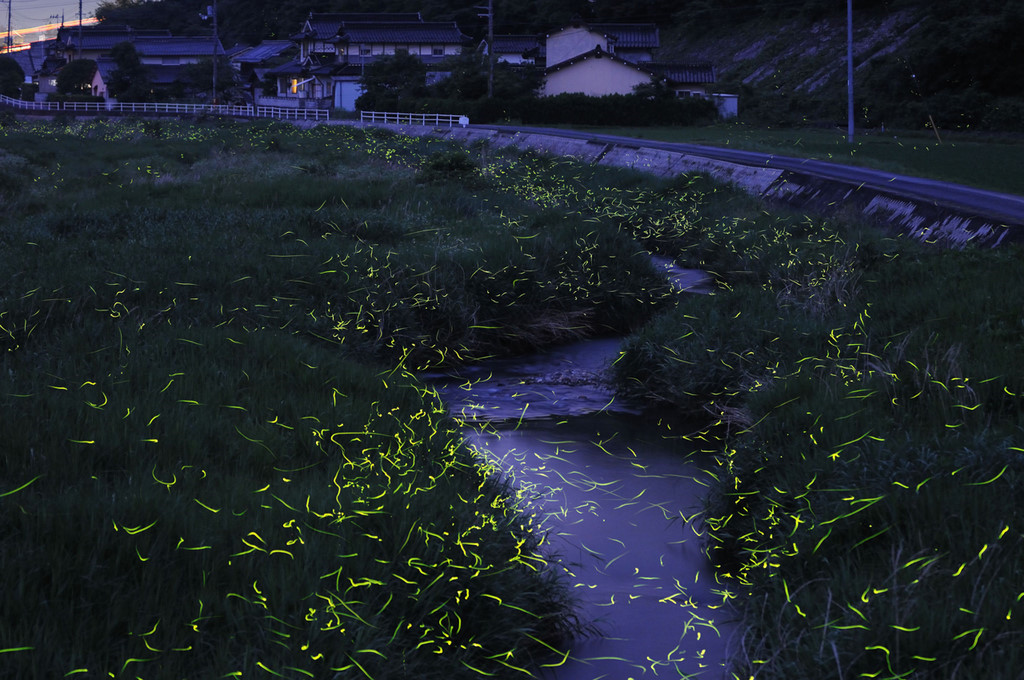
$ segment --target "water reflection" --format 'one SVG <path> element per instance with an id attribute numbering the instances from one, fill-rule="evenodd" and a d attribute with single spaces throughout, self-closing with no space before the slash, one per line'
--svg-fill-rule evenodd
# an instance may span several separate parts
<path id="1" fill-rule="evenodd" d="M 687 521 L 700 509 L 707 481 L 699 463 L 677 439 L 658 438 L 649 423 L 623 415 L 598 414 L 561 421 L 533 421 L 469 432 L 466 438 L 513 480 L 542 519 L 553 554 L 559 555 L 568 579 L 580 601 L 582 617 L 597 624 L 601 634 L 577 642 L 567 663 L 551 670 L 548 677 L 564 680 L 643 677 L 723 677 L 733 614 L 727 605 L 728 590 L 717 582 L 704 554 L 700 523 Z"/>
<path id="2" fill-rule="evenodd" d="M 436 383 L 451 411 L 466 416 L 466 439 L 520 488 L 526 503 L 541 517 L 552 554 L 557 554 L 580 605 L 580 617 L 595 624 L 600 633 L 575 642 L 568 659 L 545 672 L 544 678 L 554 680 L 699 677 L 722 679 L 735 627 L 728 588 L 718 583 L 706 557 L 700 522 L 696 518 L 707 490 L 707 461 L 698 457 L 680 433 L 638 415 L 644 405 L 621 403 L 600 379 L 601 370 L 619 354 L 617 339 L 577 344 L 525 359 L 491 363 Z"/>

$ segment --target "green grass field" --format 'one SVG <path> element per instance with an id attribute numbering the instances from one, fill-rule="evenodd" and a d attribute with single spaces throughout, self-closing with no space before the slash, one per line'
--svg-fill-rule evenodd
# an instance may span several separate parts
<path id="1" fill-rule="evenodd" d="M 767 210 L 753 199 L 693 176 L 662 181 L 638 173 L 507 150 L 482 159 L 439 141 L 345 128 L 216 122 L 61 120 L 0 127 L 0 552 L 0 667 L 17 678 L 90 677 L 524 677 L 557 660 L 579 622 L 529 509 L 466 449 L 454 422 L 415 371 L 601 334 L 633 333 L 616 368 L 622 392 L 661 401 L 679 414 L 710 419 L 691 439 L 718 462 L 704 517 L 715 558 L 747 620 L 735 677 L 1018 678 L 1024 634 L 1024 396 L 1021 251 L 939 251 L 850 223 Z M 715 274 L 716 294 L 675 301 L 646 258 L 651 250 Z"/>
<path id="2" fill-rule="evenodd" d="M 995 251 L 944 251 L 859 228 L 854 224 L 748 211 L 726 204 L 707 223 L 679 223 L 678 242 L 714 236 L 718 248 L 694 263 L 716 272 L 720 287 L 712 296 L 688 298 L 632 336 L 615 370 L 624 393 L 666 402 L 676 411 L 709 417 L 708 429 L 688 438 L 718 460 L 717 479 L 706 508 L 714 561 L 733 578 L 747 628 L 745 647 L 733 670 L 739 678 L 869 677 L 890 679 L 1017 678 L 1024 663 L 1024 593 L 1018 576 L 1024 568 L 1024 343 L 1022 250 L 1019 245 Z"/>
<path id="3" fill-rule="evenodd" d="M 941 143 L 931 131 L 856 131 L 853 145 L 848 142 L 845 130 L 834 129 L 760 128 L 737 123 L 700 127 L 644 128 L 586 128 L 598 133 L 613 134 L 663 141 L 702 144 L 849 164 L 914 176 L 938 179 L 1001 192 L 1024 195 L 1024 140 L 1019 137 L 939 131 Z"/>
<path id="4" fill-rule="evenodd" d="M 562 647 L 576 626 L 569 599 L 527 508 L 464 445 L 456 425 L 412 370 L 525 350 L 594 333 L 621 332 L 652 314 L 668 290 L 628 232 L 615 221 L 553 211 L 543 195 L 516 196 L 501 188 L 500 173 L 524 179 L 555 168 L 545 160 L 512 155 L 498 159 L 488 175 L 447 144 L 343 128 L 142 121 L 61 121 L 0 128 L 0 396 L 0 574 L 0 667 L 15 678 L 96 677 L 475 677 L 527 672 Z"/>

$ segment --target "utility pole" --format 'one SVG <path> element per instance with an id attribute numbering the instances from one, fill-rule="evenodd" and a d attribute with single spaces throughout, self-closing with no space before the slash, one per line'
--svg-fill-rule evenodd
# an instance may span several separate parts
<path id="1" fill-rule="evenodd" d="M 212 98 L 211 103 L 217 105 L 217 87 L 218 65 L 218 53 L 219 35 L 217 13 L 217 0 L 215 0 L 212 6 L 208 5 L 206 13 L 200 15 L 201 19 L 205 21 L 212 19 L 213 27 L 212 62 L 212 70 L 213 74 L 212 79 Z"/>
<path id="2" fill-rule="evenodd" d="M 852 7 L 852 0 L 847 0 L 847 33 L 848 43 L 847 56 L 848 96 L 848 143 L 853 143 L 854 133 L 854 89 L 853 48 Z"/>
<path id="3" fill-rule="evenodd" d="M 213 21 L 214 37 L 212 50 L 213 52 L 213 104 L 217 106 L 217 89 L 218 61 L 217 46 L 219 42 L 219 37 L 217 11 L 217 0 L 214 0 L 213 11 Z"/>
<path id="4" fill-rule="evenodd" d="M 78 42 L 78 59 L 81 60 L 82 56 L 83 20 L 83 0 L 79 0 L 79 19 Z"/>
<path id="5" fill-rule="evenodd" d="M 12 50 L 13 45 L 12 40 L 12 30 L 11 26 L 12 18 L 12 4 L 13 0 L 8 0 L 8 14 L 7 21 L 8 25 L 7 36 L 7 50 L 9 54 Z"/>
<path id="6" fill-rule="evenodd" d="M 486 15 L 478 14 L 478 16 L 486 16 L 488 20 L 488 89 L 487 94 L 488 98 L 493 98 L 493 87 L 495 59 L 494 50 L 494 23 L 493 0 L 488 0 L 487 11 Z M 476 9 L 485 9 L 483 6 L 477 6 Z"/>
<path id="7" fill-rule="evenodd" d="M 495 55 L 493 46 L 494 44 L 494 23 L 493 0 L 488 0 L 488 63 L 489 68 L 488 83 L 488 99 L 493 98 L 494 90 L 494 77 Z"/>

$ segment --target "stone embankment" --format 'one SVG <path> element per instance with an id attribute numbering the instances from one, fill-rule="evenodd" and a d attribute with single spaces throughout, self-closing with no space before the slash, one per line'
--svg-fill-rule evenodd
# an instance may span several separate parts
<path id="1" fill-rule="evenodd" d="M 644 147 L 640 139 L 636 145 L 616 144 L 544 134 L 476 128 L 437 128 L 406 126 L 387 126 L 406 134 L 417 136 L 429 135 L 444 137 L 466 145 L 484 142 L 495 148 L 514 146 L 577 159 L 581 161 L 635 169 L 667 177 L 687 173 L 701 173 L 774 203 L 827 215 L 839 212 L 860 214 L 870 220 L 926 242 L 934 242 L 949 247 L 962 247 L 970 243 L 993 247 L 1005 242 L 1024 239 L 1024 225 L 1013 225 L 995 218 L 974 214 L 951 205 L 946 206 L 885 191 L 776 168 L 762 167 L 706 158 L 686 153 Z"/>

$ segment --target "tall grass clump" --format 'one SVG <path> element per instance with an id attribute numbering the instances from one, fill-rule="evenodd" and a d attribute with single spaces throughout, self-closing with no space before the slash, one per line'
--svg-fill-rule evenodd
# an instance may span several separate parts
<path id="1" fill-rule="evenodd" d="M 577 629 L 567 594 L 532 516 L 468 449 L 438 400 L 410 371 L 632 327 L 664 304 L 668 291 L 628 229 L 583 202 L 561 211 L 538 193 L 511 194 L 496 174 L 482 171 L 472 187 L 422 174 L 449 146 L 374 131 L 219 123 L 65 121 L 2 128 L 0 148 L 26 189 L 17 208 L 6 211 L 0 238 L 0 470 L 0 574 L 0 654 L 4 671 L 20 678 L 91 676 L 208 678 L 267 673 L 281 677 L 468 677 L 526 674 Z"/>
<path id="2" fill-rule="evenodd" d="M 539 550 L 530 519 L 517 512 L 507 493 L 470 457 L 440 404 L 428 397 L 407 373 L 380 373 L 286 333 L 179 328 L 165 323 L 133 333 L 133 324 L 84 323 L 85 328 L 52 341 L 43 356 L 30 345 L 8 353 L 3 363 L 3 516 L 5 595 L 0 600 L 0 636 L 6 669 L 19 678 L 53 678 L 76 672 L 164 677 L 218 677 L 267 671 L 289 677 L 366 673 L 372 677 L 473 675 L 471 667 L 491 672 L 505 667 L 497 660 L 528 660 L 529 635 L 555 642 L 563 625 L 564 597 Z M 481 625 L 488 618 L 502 621 L 500 628 Z"/>
<path id="3" fill-rule="evenodd" d="M 714 295 L 685 300 L 632 337 L 616 367 L 621 389 L 711 416 L 708 429 L 693 436 L 702 449 L 714 453 L 719 466 L 705 513 L 714 561 L 739 596 L 747 628 L 742 652 L 732 667 L 736 677 L 1017 678 L 1021 669 L 1024 613 L 1018 575 L 1024 563 L 1024 381 L 1020 358 L 1024 349 L 1019 301 L 1024 295 L 1019 249 L 944 251 L 888 239 L 841 224 L 814 224 L 784 216 L 774 220 L 748 222 L 739 246 L 723 245 L 730 260 L 749 258 L 740 276 L 724 276 Z M 720 217 L 722 234 L 731 234 L 738 222 Z"/>

